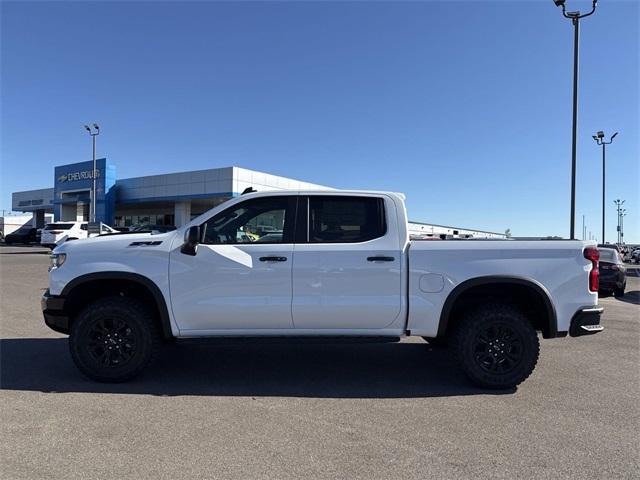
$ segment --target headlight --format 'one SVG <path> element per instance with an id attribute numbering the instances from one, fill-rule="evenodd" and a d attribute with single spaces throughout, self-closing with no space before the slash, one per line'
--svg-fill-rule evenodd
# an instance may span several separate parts
<path id="1" fill-rule="evenodd" d="M 64 253 L 55 253 L 50 255 L 50 260 L 51 262 L 49 270 L 51 270 L 55 268 L 58 268 L 62 266 L 66 260 L 66 254 Z"/>

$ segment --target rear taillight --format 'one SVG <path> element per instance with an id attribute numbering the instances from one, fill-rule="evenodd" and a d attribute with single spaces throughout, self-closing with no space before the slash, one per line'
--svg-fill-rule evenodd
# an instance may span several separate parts
<path id="1" fill-rule="evenodd" d="M 598 270 L 599 252 L 596 247 L 588 247 L 584 249 L 584 257 L 592 262 L 592 268 L 589 274 L 589 290 L 592 292 L 597 292 L 599 287 L 599 274 Z"/>

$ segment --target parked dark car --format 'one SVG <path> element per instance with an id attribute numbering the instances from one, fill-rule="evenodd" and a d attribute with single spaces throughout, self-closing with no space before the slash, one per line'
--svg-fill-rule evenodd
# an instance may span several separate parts
<path id="1" fill-rule="evenodd" d="M 606 243 L 604 244 L 599 244 L 597 245 L 598 249 L 606 248 L 607 249 L 612 249 L 616 251 L 620 254 L 622 254 L 622 248 L 621 246 L 617 244 Z"/>
<path id="2" fill-rule="evenodd" d="M 27 244 L 31 243 L 36 242 L 37 232 L 37 228 L 27 227 L 23 227 L 10 234 L 6 235 L 5 240 L 5 244 Z"/>
<path id="3" fill-rule="evenodd" d="M 600 255 L 599 266 L 599 293 L 613 293 L 616 297 L 620 297 L 624 296 L 626 285 L 626 268 L 617 250 L 609 248 L 599 248 Z"/>

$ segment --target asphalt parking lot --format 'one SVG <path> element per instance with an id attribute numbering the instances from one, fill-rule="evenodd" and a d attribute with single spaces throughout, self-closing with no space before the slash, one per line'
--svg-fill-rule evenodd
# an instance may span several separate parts
<path id="1" fill-rule="evenodd" d="M 340 345 L 233 342 L 189 342 L 167 346 L 154 366 L 130 384 L 104 385 L 85 380 L 74 367 L 68 354 L 66 337 L 44 327 L 38 298 L 47 286 L 47 252 L 36 247 L 1 247 L 0 252 L 0 397 L 0 476 L 7 479 L 72 478 L 158 478 L 311 478 L 361 479 L 384 478 L 422 479 L 427 478 L 640 478 L 640 278 L 630 275 L 624 299 L 603 298 L 605 332 L 594 336 L 543 341 L 538 366 L 532 377 L 514 391 L 499 393 L 480 390 L 471 386 L 453 364 L 445 350 L 432 348 L 418 338 L 395 344 Z"/>

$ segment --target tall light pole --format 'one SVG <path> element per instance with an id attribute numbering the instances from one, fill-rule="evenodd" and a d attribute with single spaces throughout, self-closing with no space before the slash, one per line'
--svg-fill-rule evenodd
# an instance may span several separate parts
<path id="1" fill-rule="evenodd" d="M 575 191 L 576 175 L 577 153 L 577 118 L 578 96 L 578 71 L 579 49 L 579 19 L 592 15 L 595 11 L 597 4 L 597 0 L 592 0 L 592 8 L 590 12 L 582 14 L 578 11 L 567 12 L 565 6 L 565 0 L 553 0 L 555 5 L 562 8 L 562 13 L 565 18 L 571 19 L 574 29 L 573 88 L 573 117 L 572 140 L 571 187 L 571 199 L 570 238 L 575 240 Z"/>
<path id="2" fill-rule="evenodd" d="M 591 137 L 596 141 L 597 144 L 602 146 L 602 244 L 606 243 L 605 238 L 605 172 L 606 150 L 606 145 L 611 144 L 613 140 L 618 134 L 618 132 L 614 133 L 610 138 L 608 142 L 604 141 L 605 135 L 603 131 L 598 131 L 597 134 Z"/>
<path id="3" fill-rule="evenodd" d="M 627 214 L 627 210 L 626 209 L 622 209 L 620 213 L 620 243 L 624 245 L 624 218 Z"/>
<path id="4" fill-rule="evenodd" d="M 93 129 L 87 125 L 84 125 L 84 128 L 88 131 L 92 138 L 93 152 L 92 182 L 91 200 L 90 209 L 90 221 L 95 223 L 96 219 L 96 178 L 97 174 L 96 163 L 96 137 L 100 132 L 100 128 L 95 122 L 93 125 Z"/>
<path id="5" fill-rule="evenodd" d="M 617 242 L 619 245 L 620 241 L 621 235 L 620 236 L 621 230 L 621 214 L 622 206 L 625 202 L 625 200 L 616 199 L 613 203 L 616 205 L 617 209 L 618 218 L 617 231 L 618 233 Z"/>

